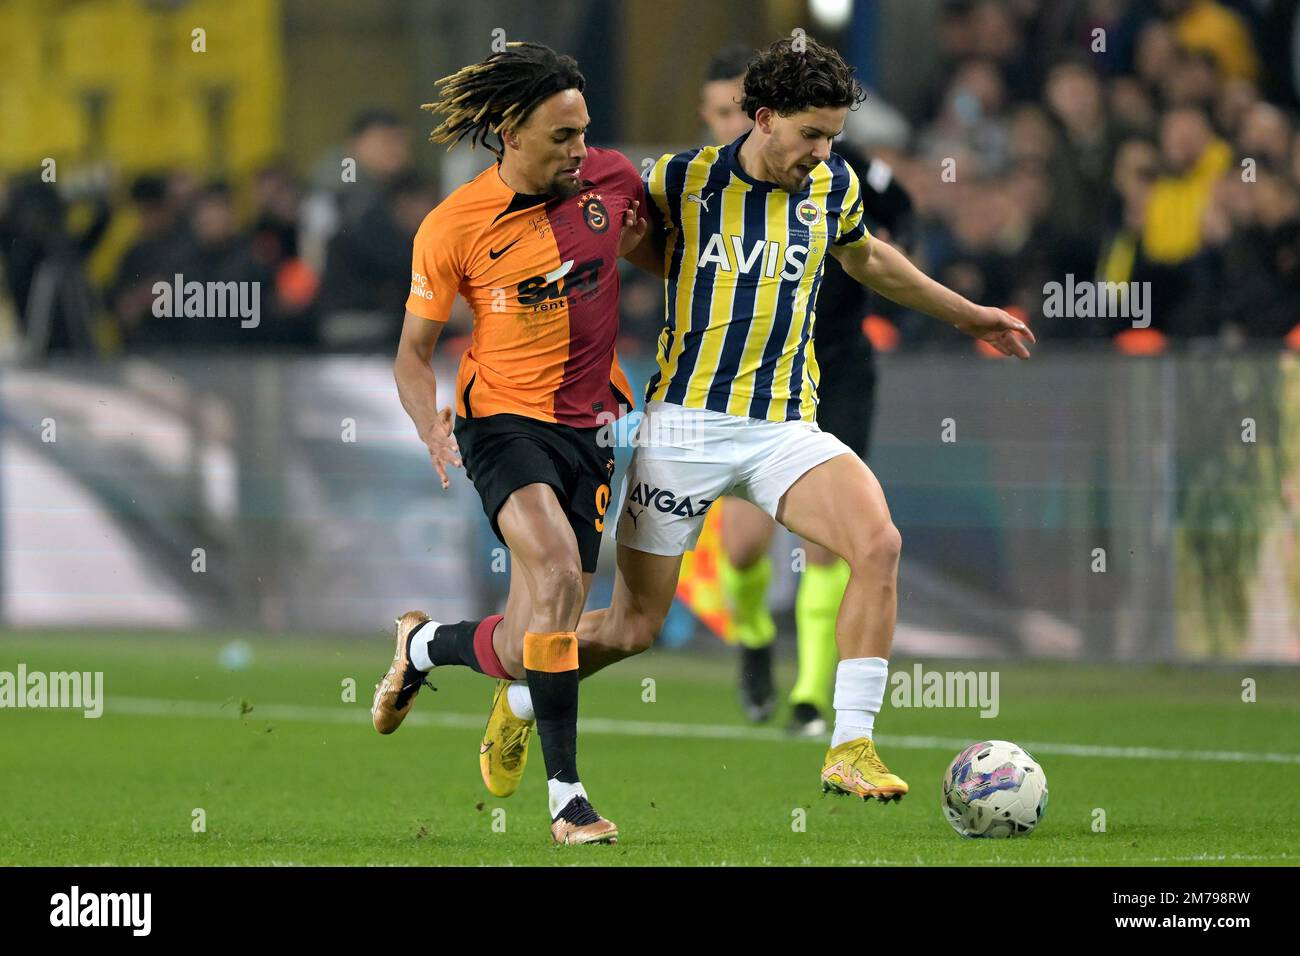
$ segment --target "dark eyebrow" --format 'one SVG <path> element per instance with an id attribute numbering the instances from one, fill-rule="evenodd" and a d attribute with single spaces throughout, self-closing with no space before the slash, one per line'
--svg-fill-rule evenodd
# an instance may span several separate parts
<path id="1" fill-rule="evenodd" d="M 827 133 L 815 126 L 806 125 L 802 128 L 806 130 L 811 130 L 821 135 L 827 136 L 830 138 L 834 138 L 843 134 L 843 128 L 835 133 Z"/>

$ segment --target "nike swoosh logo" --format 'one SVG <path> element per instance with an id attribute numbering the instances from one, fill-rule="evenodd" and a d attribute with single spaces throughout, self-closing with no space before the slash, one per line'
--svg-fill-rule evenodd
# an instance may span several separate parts
<path id="1" fill-rule="evenodd" d="M 480 745 L 480 754 L 486 754 L 490 750 L 494 743 L 494 741 L 489 741 Z"/>
<path id="2" fill-rule="evenodd" d="M 489 250 L 489 255 L 490 259 L 495 260 L 501 256 L 520 240 L 517 238 L 499 251 Z"/>

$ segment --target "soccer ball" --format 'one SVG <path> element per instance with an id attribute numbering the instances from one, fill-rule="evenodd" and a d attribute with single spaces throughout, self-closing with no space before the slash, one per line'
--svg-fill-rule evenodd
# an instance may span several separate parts
<path id="1" fill-rule="evenodd" d="M 972 744 L 955 757 L 943 778 L 941 807 L 948 822 L 961 836 L 1000 838 L 1029 834 L 1044 815 L 1048 800 L 1047 780 L 1039 764 L 1019 746 L 1008 741 L 994 740 Z"/>

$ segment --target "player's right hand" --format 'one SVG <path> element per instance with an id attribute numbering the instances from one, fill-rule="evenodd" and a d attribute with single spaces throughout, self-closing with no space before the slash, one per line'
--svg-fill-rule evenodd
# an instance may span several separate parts
<path id="1" fill-rule="evenodd" d="M 457 441 L 452 431 L 453 419 L 453 410 L 449 407 L 445 407 L 439 411 L 437 418 L 429 428 L 424 439 L 444 490 L 451 486 L 446 466 L 463 467 Z"/>
<path id="2" fill-rule="evenodd" d="M 1036 343 L 1036 338 L 1026 324 L 1006 311 L 998 308 L 977 305 L 971 317 L 957 324 L 957 328 L 975 338 L 988 343 L 996 350 L 1004 355 L 1028 359 L 1031 355 L 1021 340 L 1022 336 L 1031 343 Z"/>
<path id="3" fill-rule="evenodd" d="M 637 247 L 645 236 L 648 226 L 648 220 L 639 216 L 639 201 L 635 200 L 625 211 L 621 229 L 618 256 L 621 258 Z"/>

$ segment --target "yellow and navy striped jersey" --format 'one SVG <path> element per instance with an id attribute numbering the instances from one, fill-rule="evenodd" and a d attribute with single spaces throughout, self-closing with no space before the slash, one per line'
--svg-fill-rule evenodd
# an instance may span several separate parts
<path id="1" fill-rule="evenodd" d="M 737 155 L 745 136 L 725 147 L 709 146 L 662 157 L 644 174 L 651 227 L 665 230 L 666 316 L 657 349 L 658 369 L 648 384 L 646 398 L 739 416 L 775 421 L 816 419 L 818 368 L 813 348 L 814 305 L 829 244 L 855 246 L 868 243 L 859 178 L 836 153 L 814 168 L 804 191 L 790 194 L 775 184 L 755 180 L 741 168 Z"/>

